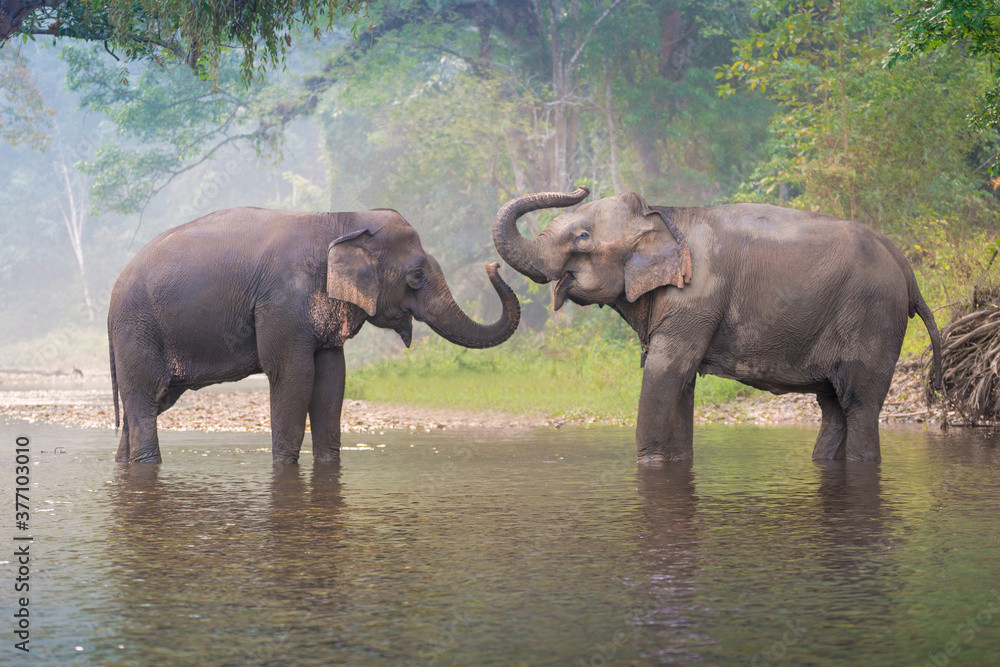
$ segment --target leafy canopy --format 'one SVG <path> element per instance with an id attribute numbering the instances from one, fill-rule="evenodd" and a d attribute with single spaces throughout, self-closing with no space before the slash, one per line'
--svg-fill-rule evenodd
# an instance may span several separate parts
<path id="1" fill-rule="evenodd" d="M 79 94 L 80 108 L 103 115 L 113 123 L 117 131 L 98 146 L 92 157 L 77 166 L 91 177 L 91 194 L 93 208 L 127 214 L 141 212 L 152 198 L 177 177 L 216 156 L 225 147 L 251 146 L 258 155 L 277 155 L 283 127 L 301 103 L 302 88 L 279 85 L 281 75 L 266 83 L 241 84 L 236 54 L 224 54 L 212 80 L 198 79 L 190 69 L 177 63 L 164 67 L 145 63 L 129 81 L 117 78 L 114 63 L 98 48 L 92 45 L 65 48 L 60 56 L 68 64 L 67 89 Z"/>
<path id="2" fill-rule="evenodd" d="M 10 49 L 0 50 L 0 138 L 15 146 L 23 143 L 35 148 L 44 149 L 48 143 L 46 131 L 51 125 L 53 110 L 47 107 L 42 96 L 34 82 L 31 73 L 23 60 L 18 58 Z"/>
<path id="3" fill-rule="evenodd" d="M 323 30 L 330 29 L 339 16 L 354 15 L 352 34 L 356 35 L 362 19 L 368 15 L 368 0 L 298 0 L 294 2 L 258 2 L 251 0 L 200 0 L 194 3 L 183 0 L 113 0 L 109 2 L 94 0 L 47 0 L 31 2 L 24 0 L 0 0 L 0 41 L 19 33 L 25 41 L 41 35 L 102 42 L 109 52 L 128 61 L 177 59 L 187 63 L 201 77 L 211 77 L 218 71 L 221 55 L 236 47 L 242 51 L 241 78 L 245 84 L 271 67 L 282 64 L 293 35 L 310 30 L 318 38 Z"/>
<path id="4" fill-rule="evenodd" d="M 736 94 L 736 85 L 761 92 L 778 105 L 778 112 L 772 117 L 766 159 L 760 162 L 736 198 L 743 200 L 785 203 L 854 219 L 881 229 L 893 229 L 919 218 L 935 219 L 959 213 L 966 220 L 991 220 L 991 197 L 986 190 L 985 166 L 995 158 L 996 130 L 969 127 L 964 117 L 989 82 L 984 61 L 950 49 L 910 59 L 889 71 L 881 66 L 892 40 L 892 0 L 810 0 L 804 3 L 782 0 L 757 6 L 755 13 L 760 29 L 734 41 L 734 62 L 717 69 L 721 96 Z"/>
<path id="5" fill-rule="evenodd" d="M 991 63 L 993 74 L 993 87 L 980 98 L 980 109 L 969 116 L 971 121 L 985 127 L 1000 123 L 1000 55 L 1000 4 L 995 0 L 916 0 L 899 18 L 896 25 L 896 41 L 889 51 L 886 62 L 889 67 L 949 45 L 962 45 L 969 55 L 984 57 Z"/>

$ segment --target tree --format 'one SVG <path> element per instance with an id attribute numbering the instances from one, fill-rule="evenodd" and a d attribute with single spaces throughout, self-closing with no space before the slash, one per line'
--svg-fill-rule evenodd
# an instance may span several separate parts
<path id="1" fill-rule="evenodd" d="M 223 53 L 235 46 L 242 52 L 241 75 L 244 82 L 283 62 L 291 37 L 303 29 L 311 30 L 318 39 L 322 30 L 331 28 L 338 16 L 354 15 L 354 33 L 367 13 L 368 0 L 299 0 L 295 2 L 254 2 L 246 0 L 205 0 L 197 3 L 180 0 L 153 0 L 100 2 L 95 0 L 0 0 L 0 42 L 18 34 L 27 39 L 44 36 L 99 42 L 112 54 L 124 56 L 127 61 L 177 59 L 186 63 L 201 76 L 210 76 L 217 70 Z"/>
<path id="2" fill-rule="evenodd" d="M 223 57 L 212 81 L 200 79 L 187 67 L 177 62 L 161 66 L 145 62 L 138 69 L 138 75 L 125 80 L 118 76 L 116 67 L 102 50 L 93 46 L 76 46 L 64 48 L 61 58 L 68 64 L 67 89 L 80 94 L 81 109 L 106 116 L 116 125 L 117 132 L 103 141 L 93 156 L 79 166 L 92 179 L 90 192 L 94 209 L 129 214 L 142 211 L 150 200 L 177 177 L 212 159 L 224 146 L 247 145 L 260 154 L 276 153 L 284 124 L 296 113 L 303 91 L 295 87 L 255 82 L 245 87 L 239 77 L 239 65 L 235 56 Z"/>
<path id="3" fill-rule="evenodd" d="M 51 125 L 51 116 L 55 113 L 46 106 L 42 96 L 34 82 L 25 61 L 12 49 L 0 49 L 0 101 L 0 136 L 13 146 L 23 143 L 42 150 L 49 143 L 46 131 Z"/>
<path id="4" fill-rule="evenodd" d="M 948 45 L 960 45 L 969 55 L 985 58 L 990 64 L 993 75 L 993 86 L 980 97 L 980 110 L 970 115 L 970 120 L 984 127 L 1000 124 L 1000 34 L 1000 23 L 997 19 L 999 10 L 995 0 L 916 0 L 901 14 L 896 23 L 895 42 L 889 51 L 886 63 L 891 67 Z"/>
<path id="5" fill-rule="evenodd" d="M 741 3 L 725 0 L 639 0 L 617 3 L 612 0 L 467 2 L 384 2 L 371 5 L 377 33 L 335 55 L 317 76 L 334 82 L 316 107 L 326 141 L 333 209 L 362 205 L 399 207 L 419 228 L 425 243 L 444 263 L 469 267 L 469 299 L 481 288 L 481 261 L 495 256 L 486 223 L 504 200 L 524 193 L 560 189 L 576 183 L 587 184 L 598 198 L 631 188 L 661 203 L 704 204 L 733 190 L 754 165 L 772 105 L 757 94 L 718 99 L 714 87 L 714 66 L 731 58 L 730 38 L 746 15 Z M 535 327 L 550 316 L 532 283 L 524 321 Z M 536 234 L 553 212 L 541 212 L 536 219 L 523 221 Z M 461 294 L 466 284 L 460 277 L 455 286 Z"/>
<path id="6" fill-rule="evenodd" d="M 735 62 L 719 69 L 720 95 L 734 95 L 733 82 L 764 93 L 779 106 L 771 121 L 768 158 L 759 164 L 738 195 L 741 200 L 781 202 L 855 219 L 877 228 L 899 231 L 915 219 L 945 217 L 960 211 L 966 220 L 990 220 L 991 203 L 983 170 L 995 150 L 996 132 L 966 127 L 962 116 L 984 85 L 985 63 L 945 49 L 931 57 L 914 58 L 888 71 L 881 66 L 890 44 L 890 5 L 882 0 L 855 1 L 819 0 L 805 4 L 786 1 L 761 5 L 756 15 L 760 29 L 734 42 Z"/>
<path id="7" fill-rule="evenodd" d="M 96 312 L 87 280 L 83 247 L 84 231 L 87 219 L 88 208 L 86 198 L 87 187 L 85 178 L 78 193 L 66 159 L 65 154 L 61 154 L 57 162 L 53 165 L 65 188 L 66 196 L 66 202 L 58 201 L 59 210 L 68 234 L 77 263 L 83 288 L 83 294 L 87 317 L 90 322 L 94 322 Z"/>

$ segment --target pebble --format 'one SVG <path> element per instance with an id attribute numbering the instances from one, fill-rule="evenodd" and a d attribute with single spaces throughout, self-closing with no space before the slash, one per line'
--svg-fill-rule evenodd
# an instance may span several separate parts
<path id="1" fill-rule="evenodd" d="M 341 432 L 371 432 L 383 435 L 386 430 L 494 429 L 604 425 L 635 426 L 635 417 L 602 417 L 587 413 L 584 405 L 572 415 L 513 415 L 500 412 L 383 404 L 359 400 L 344 400 Z M 216 432 L 268 432 L 270 428 L 268 391 L 264 390 L 211 391 L 185 393 L 173 407 L 158 417 L 158 428 L 165 430 Z M 114 409 L 107 390 L 105 404 L 100 404 L 101 392 L 89 392 L 84 401 L 80 399 L 80 390 L 54 388 L 28 392 L 0 391 L 0 415 L 30 423 L 42 422 L 81 428 L 114 428 Z M 694 421 L 698 424 L 801 424 L 820 423 L 820 411 L 814 396 L 806 394 L 786 394 L 781 396 L 761 395 L 737 399 L 724 404 L 697 406 Z M 923 377 L 920 370 L 904 367 L 897 370 L 881 416 L 883 422 L 934 422 L 940 419 L 940 406 L 928 409 L 923 400 Z M 893 414 L 906 415 L 896 419 Z"/>

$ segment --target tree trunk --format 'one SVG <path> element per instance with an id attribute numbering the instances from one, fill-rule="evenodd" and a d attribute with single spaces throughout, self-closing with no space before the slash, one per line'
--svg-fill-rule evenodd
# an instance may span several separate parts
<path id="1" fill-rule="evenodd" d="M 93 322 L 96 315 L 86 278 L 84 257 L 82 247 L 82 239 L 86 218 L 86 197 L 77 205 L 73 187 L 65 157 L 61 156 L 59 161 L 56 165 L 57 170 L 61 172 L 66 189 L 68 201 L 69 211 L 59 202 L 60 211 L 64 220 L 80 273 L 83 289 L 88 321 Z"/>
<path id="2" fill-rule="evenodd" d="M 617 124 L 614 112 L 612 111 L 611 78 L 606 58 L 604 62 L 605 94 L 605 111 L 608 127 L 610 162 L 610 168 L 613 188 L 616 195 L 623 194 L 626 190 L 620 171 L 617 142 Z"/>

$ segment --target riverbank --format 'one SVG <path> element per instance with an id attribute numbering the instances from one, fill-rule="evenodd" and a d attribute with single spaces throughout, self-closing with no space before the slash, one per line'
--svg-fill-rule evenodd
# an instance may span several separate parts
<path id="1" fill-rule="evenodd" d="M 590 413 L 585 403 L 570 414 L 514 414 L 497 410 L 471 410 L 358 400 L 345 400 L 342 421 L 342 432 L 369 432 L 396 429 L 424 430 L 526 428 L 600 424 L 635 426 L 635 414 L 626 418 Z M 32 384 L 31 391 L 12 389 L 0 392 L 0 416 L 32 423 L 48 423 L 80 428 L 114 428 L 114 414 L 109 390 L 83 389 L 94 386 L 94 378 L 86 378 L 90 385 L 84 385 L 82 378 L 22 377 L 18 378 L 20 385 Z M 158 427 L 163 430 L 192 430 L 208 432 L 266 432 L 270 430 L 268 391 L 261 388 L 224 391 L 221 387 L 184 394 L 175 406 L 158 417 Z M 813 396 L 805 394 L 772 395 L 759 392 L 720 403 L 703 403 L 695 408 L 696 424 L 737 424 L 778 425 L 820 423 L 820 411 Z M 939 422 L 941 415 L 939 406 L 926 407 L 923 400 L 922 375 L 919 363 L 905 363 L 898 367 L 882 413 L 882 422 Z"/>

